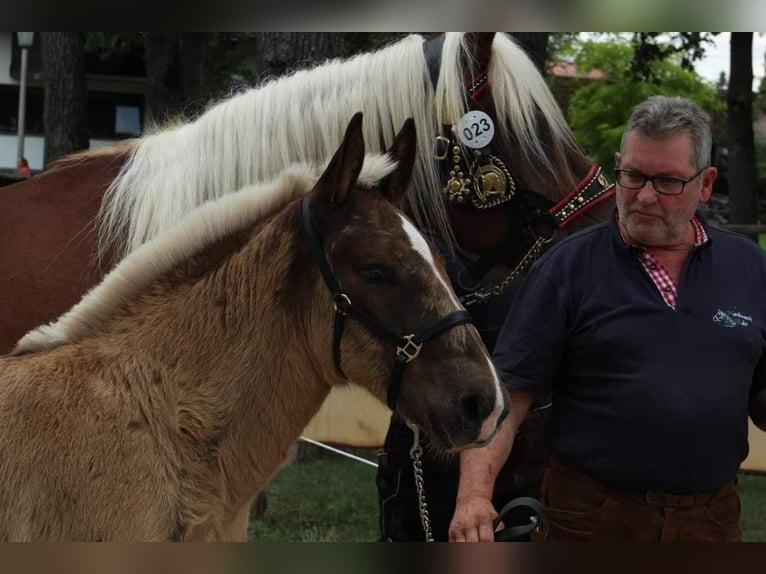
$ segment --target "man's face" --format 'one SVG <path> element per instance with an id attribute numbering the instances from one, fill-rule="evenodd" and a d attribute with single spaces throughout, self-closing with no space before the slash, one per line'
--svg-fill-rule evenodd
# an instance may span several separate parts
<path id="1" fill-rule="evenodd" d="M 665 195 L 658 193 L 649 180 L 641 189 L 628 189 L 618 184 L 616 200 L 621 224 L 632 242 L 643 246 L 671 248 L 682 244 L 688 236 L 689 222 L 699 204 L 707 201 L 712 191 L 712 185 L 718 171 L 712 167 L 706 169 L 697 177 L 685 185 L 683 193 L 679 195 Z M 691 136 L 687 133 L 681 133 L 669 139 L 659 140 L 650 139 L 636 133 L 630 133 L 626 139 L 622 153 L 617 153 L 615 157 L 617 168 L 648 176 L 659 176 L 689 179 L 699 170 L 694 162 Z"/>

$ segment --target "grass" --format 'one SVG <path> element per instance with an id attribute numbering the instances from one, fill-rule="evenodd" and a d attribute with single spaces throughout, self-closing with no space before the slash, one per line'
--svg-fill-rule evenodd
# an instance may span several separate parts
<path id="1" fill-rule="evenodd" d="M 754 542 L 766 542 L 766 475 L 740 473 L 738 483 L 742 504 L 741 526 L 744 540 Z"/>
<path id="2" fill-rule="evenodd" d="M 250 520 L 249 540 L 291 542 L 337 542 L 376 541 L 378 534 L 378 514 L 377 491 L 375 484 L 375 468 L 362 463 L 332 455 L 334 457 L 292 464 L 283 468 L 266 489 L 267 507 L 265 514 L 259 519 Z M 355 453 L 371 460 L 375 459 L 374 455 Z"/>
<path id="3" fill-rule="evenodd" d="M 378 508 L 374 467 L 336 456 L 287 466 L 273 480 L 267 489 L 267 510 L 262 518 L 250 520 L 249 539 L 254 541 L 307 542 L 333 542 L 376 541 L 378 536 Z M 766 541 L 766 475 L 748 474 L 739 474 L 739 488 L 743 506 L 741 524 L 745 541 Z M 372 460 L 374 455 L 355 452 Z"/>

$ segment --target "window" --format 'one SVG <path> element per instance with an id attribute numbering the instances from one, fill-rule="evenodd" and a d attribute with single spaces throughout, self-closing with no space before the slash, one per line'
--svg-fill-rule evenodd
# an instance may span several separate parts
<path id="1" fill-rule="evenodd" d="M 141 135 L 141 130 L 140 111 L 138 106 L 130 106 L 116 105 L 114 133 L 121 135 L 125 134 L 133 136 L 137 136 Z"/>

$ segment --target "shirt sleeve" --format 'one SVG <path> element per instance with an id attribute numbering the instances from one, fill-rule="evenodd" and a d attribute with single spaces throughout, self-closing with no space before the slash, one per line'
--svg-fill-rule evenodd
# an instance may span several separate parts
<path id="1" fill-rule="evenodd" d="M 556 281 L 550 277 L 544 265 L 534 266 L 523 283 L 505 320 L 492 357 L 493 362 L 502 380 L 508 388 L 531 392 L 539 397 L 551 395 L 553 382 L 561 360 L 566 332 L 567 313 L 565 292 L 562 287 L 563 283 Z"/>

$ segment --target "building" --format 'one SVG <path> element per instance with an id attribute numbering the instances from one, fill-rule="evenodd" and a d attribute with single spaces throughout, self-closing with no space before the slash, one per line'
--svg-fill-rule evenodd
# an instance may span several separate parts
<path id="1" fill-rule="evenodd" d="M 127 137 L 141 135 L 144 115 L 145 72 L 142 54 L 134 50 L 103 58 L 96 54 L 86 54 L 86 68 L 88 91 L 88 124 L 91 147 L 99 147 Z M 18 142 L 18 126 L 17 122 L 20 84 L 20 51 L 15 32 L 0 32 L 0 171 L 15 171 Z M 42 61 L 39 33 L 35 33 L 34 44 L 29 50 L 28 61 L 24 153 L 33 171 L 44 169 L 43 88 Z"/>

